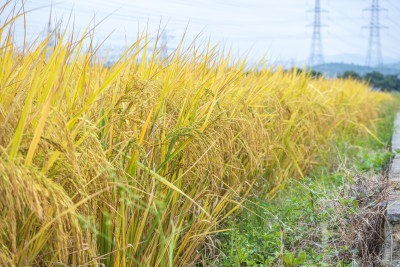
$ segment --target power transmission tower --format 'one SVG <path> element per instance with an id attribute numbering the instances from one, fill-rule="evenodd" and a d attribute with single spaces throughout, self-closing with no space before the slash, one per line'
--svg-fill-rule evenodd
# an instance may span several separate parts
<path id="1" fill-rule="evenodd" d="M 162 53 L 162 58 L 167 58 L 170 48 L 168 46 L 168 41 L 169 41 L 175 38 L 173 35 L 169 35 L 167 30 L 165 28 L 161 34 L 161 37 L 160 37 Z"/>
<path id="2" fill-rule="evenodd" d="M 309 25 L 307 25 L 313 27 L 313 32 L 311 49 L 309 61 L 309 64 L 313 65 L 318 64 L 320 64 L 324 62 L 323 55 L 322 43 L 321 28 L 325 26 L 327 26 L 321 23 L 321 14 L 322 12 L 326 12 L 325 10 L 321 9 L 320 0 L 315 0 L 315 5 L 314 9 L 310 10 L 308 10 L 314 12 L 314 20 L 313 24 Z"/>
<path id="3" fill-rule="evenodd" d="M 388 28 L 380 24 L 380 11 L 385 11 L 388 9 L 383 9 L 379 7 L 379 0 L 372 0 L 371 7 L 363 10 L 371 13 L 370 24 L 362 27 L 369 29 L 369 38 L 367 54 L 366 61 L 366 65 L 369 66 L 378 65 L 378 66 L 383 64 L 381 47 L 380 34 L 380 28 Z"/>

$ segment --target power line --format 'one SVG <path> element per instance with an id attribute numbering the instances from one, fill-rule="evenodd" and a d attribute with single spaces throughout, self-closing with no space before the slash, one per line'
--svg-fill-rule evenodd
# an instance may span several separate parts
<path id="1" fill-rule="evenodd" d="M 399 12 L 400 12 L 400 8 L 394 5 L 392 2 L 388 1 L 386 2 L 388 3 L 395 9 Z"/>

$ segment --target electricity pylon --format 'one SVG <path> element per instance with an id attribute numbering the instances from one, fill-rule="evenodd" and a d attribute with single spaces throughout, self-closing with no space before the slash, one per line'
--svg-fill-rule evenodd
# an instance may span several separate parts
<path id="1" fill-rule="evenodd" d="M 370 21 L 369 25 L 362 27 L 369 29 L 369 39 L 366 60 L 366 65 L 369 66 L 378 65 L 378 66 L 383 64 L 380 35 L 380 28 L 388 28 L 380 24 L 380 12 L 388 10 L 380 8 L 379 4 L 379 0 L 372 0 L 371 7 L 363 10 L 371 13 Z"/>
<path id="2" fill-rule="evenodd" d="M 322 44 L 321 28 L 325 26 L 327 26 L 321 23 L 321 13 L 326 11 L 322 9 L 321 8 L 320 0 L 315 0 L 315 5 L 314 9 L 309 11 L 315 12 L 314 13 L 314 20 L 313 24 L 307 26 L 312 26 L 313 28 L 313 32 L 311 49 L 309 61 L 309 64 L 314 65 L 324 63 Z"/>

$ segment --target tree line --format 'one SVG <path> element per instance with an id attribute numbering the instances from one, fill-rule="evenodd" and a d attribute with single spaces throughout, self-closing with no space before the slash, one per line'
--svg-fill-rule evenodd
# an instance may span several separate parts
<path id="1" fill-rule="evenodd" d="M 349 78 L 361 81 L 364 81 L 370 84 L 374 89 L 384 91 L 400 91 L 400 80 L 399 75 L 385 75 L 379 72 L 375 71 L 370 72 L 362 75 L 355 71 L 349 70 L 338 76 L 338 78 L 345 79 Z M 307 73 L 310 77 L 319 78 L 325 75 L 322 72 L 311 70 Z M 303 69 L 295 69 L 293 68 L 288 71 L 296 70 L 299 74 L 303 72 Z"/>
<path id="2" fill-rule="evenodd" d="M 396 75 L 385 75 L 379 72 L 375 71 L 367 73 L 363 76 L 358 73 L 354 71 L 345 71 L 343 74 L 339 75 L 339 78 L 350 78 L 361 81 L 365 81 L 367 82 L 373 87 L 380 90 L 385 91 L 400 91 L 400 78 Z"/>

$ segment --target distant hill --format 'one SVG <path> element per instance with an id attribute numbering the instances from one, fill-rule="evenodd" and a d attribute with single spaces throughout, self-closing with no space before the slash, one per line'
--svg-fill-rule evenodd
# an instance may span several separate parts
<path id="1" fill-rule="evenodd" d="M 400 62 L 398 62 L 396 63 L 383 65 L 386 66 L 388 68 L 390 68 L 400 70 Z"/>
<path id="2" fill-rule="evenodd" d="M 380 67 L 370 67 L 359 65 L 354 64 L 338 63 L 327 63 L 313 66 L 312 69 L 313 71 L 317 71 L 322 73 L 328 77 L 333 77 L 338 76 L 346 71 L 354 71 L 360 74 L 360 75 L 364 75 L 369 72 L 376 71 L 381 73 L 385 75 L 400 75 L 400 62 L 396 63 L 386 64 Z"/>

